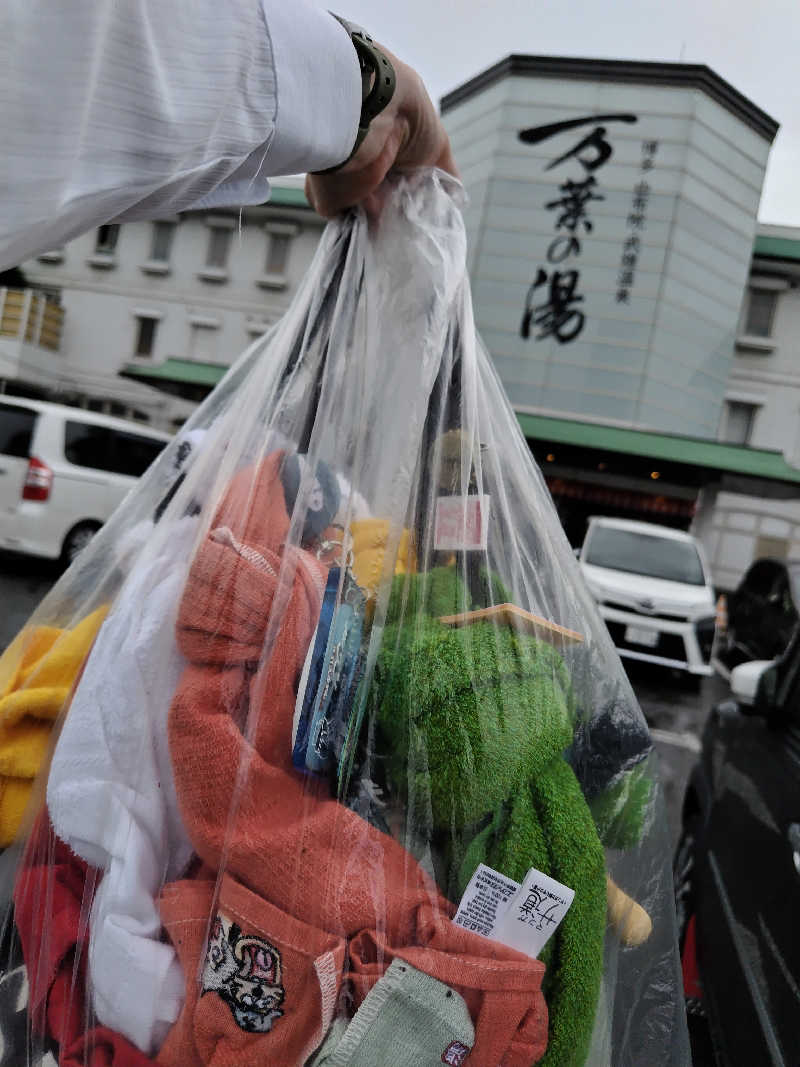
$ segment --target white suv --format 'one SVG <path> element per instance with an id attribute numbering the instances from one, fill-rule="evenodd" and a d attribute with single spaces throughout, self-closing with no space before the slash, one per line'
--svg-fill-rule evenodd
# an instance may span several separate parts
<path id="1" fill-rule="evenodd" d="M 4 397 L 0 399 L 0 548 L 70 562 L 103 524 L 170 439 L 169 435 L 123 420 L 70 407 L 20 398 Z"/>
<path id="2" fill-rule="evenodd" d="M 715 596 L 701 546 L 690 534 L 651 523 L 596 517 L 590 519 L 585 540 L 578 556 L 587 585 L 597 603 L 619 654 L 624 657 L 660 664 L 699 676 L 712 674 L 710 661 L 715 629 Z"/>

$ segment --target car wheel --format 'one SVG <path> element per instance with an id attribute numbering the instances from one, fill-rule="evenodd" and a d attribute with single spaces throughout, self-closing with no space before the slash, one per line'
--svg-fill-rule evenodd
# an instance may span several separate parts
<path id="1" fill-rule="evenodd" d="M 700 824 L 700 815 L 694 814 L 686 817 L 674 857 L 673 874 L 673 881 L 676 910 L 678 941 L 681 953 L 683 950 L 686 932 L 689 921 L 695 910 L 694 887 L 694 880 L 696 861 L 696 847 Z"/>
<path id="2" fill-rule="evenodd" d="M 88 521 L 77 524 L 69 531 L 65 538 L 62 550 L 62 559 L 65 565 L 70 565 L 89 544 L 100 527 L 98 523 Z"/>

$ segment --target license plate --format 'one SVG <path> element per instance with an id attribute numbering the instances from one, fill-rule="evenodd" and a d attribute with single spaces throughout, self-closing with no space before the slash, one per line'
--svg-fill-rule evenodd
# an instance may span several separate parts
<path id="1" fill-rule="evenodd" d="M 625 631 L 625 642 L 632 644 L 636 644 L 652 648 L 658 644 L 659 634 L 658 630 L 653 630 L 632 626 L 628 626 Z"/>

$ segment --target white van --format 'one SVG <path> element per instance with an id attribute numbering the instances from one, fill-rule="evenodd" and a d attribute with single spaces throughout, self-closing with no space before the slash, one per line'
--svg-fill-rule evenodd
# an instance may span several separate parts
<path id="1" fill-rule="evenodd" d="M 113 417 L 47 402 L 4 396 L 0 398 L 0 548 L 70 562 L 87 543 L 170 440 L 170 435 Z"/>
<path id="2" fill-rule="evenodd" d="M 579 557 L 583 575 L 605 621 L 615 646 L 622 657 L 664 665 L 698 678 L 712 674 L 710 662 L 715 630 L 715 596 L 709 570 L 700 544 L 692 535 L 675 529 L 645 522 L 592 516 Z"/>

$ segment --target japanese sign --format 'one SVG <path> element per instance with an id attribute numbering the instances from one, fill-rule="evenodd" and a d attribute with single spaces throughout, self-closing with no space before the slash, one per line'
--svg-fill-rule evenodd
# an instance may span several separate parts
<path id="1" fill-rule="evenodd" d="M 614 151 L 610 138 L 609 125 L 615 123 L 633 124 L 639 120 L 636 115 L 623 112 L 588 116 L 518 131 L 519 140 L 528 145 L 539 144 L 580 129 L 577 142 L 546 165 L 546 171 L 566 165 L 571 173 L 558 185 L 556 197 L 545 202 L 546 210 L 554 213 L 554 235 L 546 251 L 546 264 L 559 268 L 565 264 L 567 269 L 552 269 L 540 264 L 527 292 L 520 329 L 521 338 L 528 339 L 536 328 L 535 340 L 552 337 L 561 344 L 571 343 L 580 335 L 586 322 L 585 297 L 580 291 L 580 268 L 578 262 L 584 237 L 592 233 L 591 207 L 593 203 L 604 200 L 597 175 L 613 156 Z M 580 135 L 587 126 L 594 127 L 584 136 Z"/>
<path id="2" fill-rule="evenodd" d="M 639 179 L 634 187 L 630 211 L 627 218 L 628 232 L 623 245 L 623 249 L 617 283 L 616 303 L 629 303 L 630 292 L 635 280 L 635 271 L 641 248 L 641 233 L 646 227 L 647 209 L 652 187 L 647 179 L 648 172 L 654 167 L 654 159 L 658 149 L 658 141 L 650 141 L 642 142 L 642 156 Z"/>

